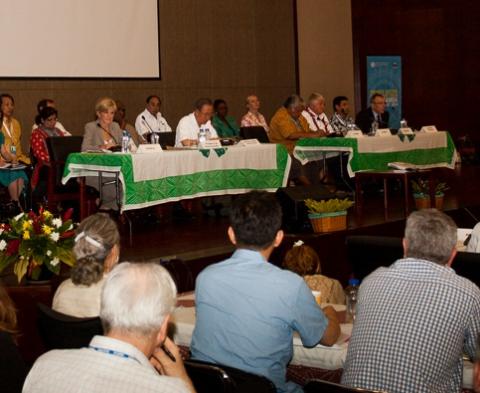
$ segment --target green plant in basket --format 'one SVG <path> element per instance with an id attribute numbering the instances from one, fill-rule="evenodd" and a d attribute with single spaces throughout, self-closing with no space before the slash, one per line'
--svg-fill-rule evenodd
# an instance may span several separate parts
<path id="1" fill-rule="evenodd" d="M 14 272 L 19 282 L 26 274 L 33 279 L 38 279 L 43 266 L 54 273 L 59 274 L 62 262 L 70 266 L 74 266 L 75 260 L 73 253 L 74 237 L 74 225 L 71 219 L 72 209 L 68 210 L 63 217 L 56 217 L 48 211 L 41 209 L 37 215 L 33 212 L 20 214 L 10 219 L 8 224 L 0 224 L 0 272 L 10 265 L 14 264 Z"/>
<path id="2" fill-rule="evenodd" d="M 304 201 L 306 206 L 310 213 L 328 213 L 345 211 L 352 206 L 354 202 L 346 198 L 342 199 L 335 198 L 337 199 L 333 199 L 317 201 L 312 199 L 307 199 Z"/>
<path id="3" fill-rule="evenodd" d="M 414 197 L 419 198 L 425 198 L 429 196 L 430 192 L 429 185 L 429 181 L 424 179 L 418 179 L 417 181 L 413 180 L 411 182 L 412 189 Z M 443 196 L 445 192 L 449 189 L 448 185 L 444 182 L 441 182 L 436 184 L 435 191 L 435 196 Z"/>

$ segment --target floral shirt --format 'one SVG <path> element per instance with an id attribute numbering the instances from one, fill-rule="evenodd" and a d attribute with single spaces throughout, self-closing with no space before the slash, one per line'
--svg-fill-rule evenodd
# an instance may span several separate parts
<path id="1" fill-rule="evenodd" d="M 260 113 L 255 114 L 249 111 L 242 117 L 241 122 L 241 127 L 245 127 L 262 126 L 265 130 L 267 133 L 269 130 L 269 128 L 264 116 Z"/>

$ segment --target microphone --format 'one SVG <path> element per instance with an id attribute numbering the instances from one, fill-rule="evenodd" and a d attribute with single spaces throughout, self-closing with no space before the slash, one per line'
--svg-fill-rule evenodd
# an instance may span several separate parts
<path id="1" fill-rule="evenodd" d="M 143 122 L 148 128 L 153 135 L 155 132 L 151 127 L 147 121 L 144 115 L 141 116 L 141 117 L 143 121 Z"/>

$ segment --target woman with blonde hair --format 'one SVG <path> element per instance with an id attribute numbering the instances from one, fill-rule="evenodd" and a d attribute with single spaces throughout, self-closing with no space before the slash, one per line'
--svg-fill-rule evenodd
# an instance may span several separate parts
<path id="1" fill-rule="evenodd" d="M 283 267 L 303 277 L 305 281 L 311 290 L 320 292 L 321 299 L 321 303 L 345 304 L 345 295 L 342 287 L 338 280 L 332 279 L 320 274 L 321 268 L 320 259 L 316 251 L 311 247 L 303 243 L 300 239 L 294 245 L 286 254 L 283 263 Z"/>
<path id="2" fill-rule="evenodd" d="M 116 223 L 106 213 L 97 213 L 83 220 L 76 231 L 75 244 L 73 250 L 77 261 L 71 272 L 71 278 L 63 282 L 57 290 L 54 296 L 52 308 L 58 312 L 77 317 L 94 317 L 99 315 L 100 307 L 100 296 L 103 284 L 107 275 L 118 262 L 120 249 L 120 237 Z"/>
<path id="3" fill-rule="evenodd" d="M 12 301 L 8 295 L 4 287 L 0 283 L 0 372 L 0 385 L 3 392 L 21 392 L 26 375 L 26 367 L 16 345 L 17 325 L 16 309 Z"/>

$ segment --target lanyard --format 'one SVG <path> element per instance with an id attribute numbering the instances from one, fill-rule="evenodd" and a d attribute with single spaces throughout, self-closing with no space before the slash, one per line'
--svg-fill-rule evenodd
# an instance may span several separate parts
<path id="1" fill-rule="evenodd" d="M 100 123 L 97 123 L 97 126 L 100 127 L 103 131 L 109 135 L 111 139 L 110 140 L 110 141 L 106 141 L 104 140 L 105 143 L 107 143 L 111 141 L 113 141 L 114 143 L 118 143 L 117 142 L 112 134 L 107 129 L 102 127 Z"/>
<path id="2" fill-rule="evenodd" d="M 11 123 L 11 128 L 8 127 L 4 119 L 3 121 L 3 126 L 5 129 L 7 133 L 12 141 L 12 145 L 14 143 L 13 138 L 13 120 Z"/>
<path id="3" fill-rule="evenodd" d="M 311 112 L 309 108 L 307 110 L 308 115 L 309 114 L 313 121 L 318 131 L 320 131 L 322 130 L 317 123 L 315 116 L 317 116 Z M 328 130 L 324 121 L 322 120 L 325 127 L 325 132 L 328 133 Z M 318 115 L 319 119 L 320 121 L 320 115 Z"/>
<path id="4" fill-rule="evenodd" d="M 141 364 L 139 360 L 132 356 L 123 352 L 117 351 L 110 349 L 103 348 L 90 345 L 88 348 L 95 350 L 95 351 L 105 353 L 114 356 L 126 359 L 131 359 L 137 362 L 137 363 Z"/>

